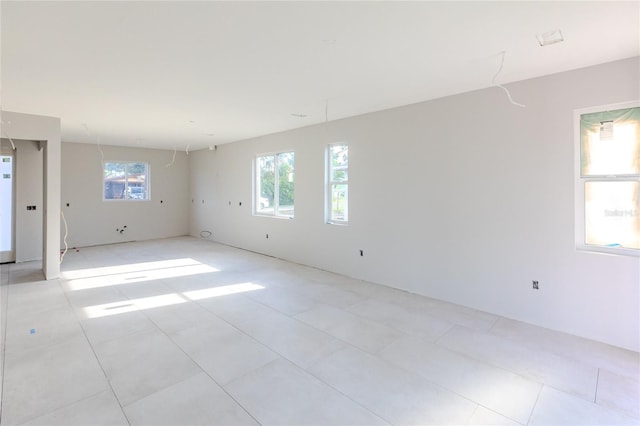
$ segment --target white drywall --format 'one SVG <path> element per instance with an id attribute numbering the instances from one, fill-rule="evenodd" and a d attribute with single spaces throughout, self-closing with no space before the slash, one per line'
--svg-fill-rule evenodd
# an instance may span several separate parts
<path id="1" fill-rule="evenodd" d="M 502 89 L 491 88 L 236 143 L 193 153 L 189 158 L 192 203 L 190 233 L 196 237 L 203 229 L 213 232 L 213 240 L 467 306 L 638 351 L 640 347 L 639 289 L 640 285 L 640 258 L 576 251 L 574 235 L 574 109 L 634 100 L 639 97 L 639 57 L 507 85 L 514 99 L 527 107 L 522 109 L 509 103 Z M 257 153 L 295 150 L 296 205 L 294 220 L 252 216 L 252 161 Z M 349 143 L 349 226 L 324 224 L 324 154 L 327 143 Z M 540 290 L 532 290 L 532 279 L 540 281 Z"/>
<path id="2" fill-rule="evenodd" d="M 16 204 L 15 215 L 16 237 L 15 242 L 16 262 L 21 262 L 42 259 L 43 249 L 43 213 L 44 209 L 43 198 L 43 152 L 40 148 L 39 142 L 17 140 L 14 141 L 16 148 L 16 171 L 15 175 L 16 183 L 16 189 L 15 200 Z M 27 210 L 27 206 L 35 206 L 37 210 Z"/>
<path id="3" fill-rule="evenodd" d="M 187 161 L 185 152 L 177 152 L 173 163 L 168 167 L 173 157 L 173 151 L 113 146 L 70 143 L 64 142 L 62 146 L 62 207 L 68 226 L 68 235 L 67 240 L 69 247 L 79 247 L 128 241 L 143 240 L 183 235 L 188 234 L 188 219 L 189 203 Z M 135 161 L 148 162 L 150 166 L 150 200 L 117 200 L 103 201 L 103 179 L 101 148 L 105 161 Z M 121 229 L 126 225 L 126 230 L 120 234 L 116 229 Z M 61 238 L 64 238 L 64 225 L 61 231 Z M 65 242 L 61 239 L 62 247 Z"/>
<path id="4" fill-rule="evenodd" d="M 60 153 L 61 149 L 60 130 L 60 118 L 5 111 L 1 111 L 2 124 L 2 132 L 3 136 L 19 139 L 35 141 L 42 141 L 44 159 L 41 164 L 43 176 L 43 236 L 43 269 L 46 279 L 55 279 L 60 277 L 59 246 L 60 224 Z M 20 236 L 16 235 L 16 245 Z"/>

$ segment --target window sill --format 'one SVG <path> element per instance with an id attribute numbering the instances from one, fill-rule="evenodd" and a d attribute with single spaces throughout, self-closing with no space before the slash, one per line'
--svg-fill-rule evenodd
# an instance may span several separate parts
<path id="1" fill-rule="evenodd" d="M 253 213 L 253 216 L 256 217 L 273 218 L 277 219 L 292 220 L 294 219 L 294 216 L 280 216 L 268 214 L 260 213 Z"/>
<path id="2" fill-rule="evenodd" d="M 576 247 L 577 251 L 584 253 L 614 255 L 632 257 L 640 257 L 640 250 L 627 248 L 617 247 L 591 246 L 593 245 L 580 245 Z"/>

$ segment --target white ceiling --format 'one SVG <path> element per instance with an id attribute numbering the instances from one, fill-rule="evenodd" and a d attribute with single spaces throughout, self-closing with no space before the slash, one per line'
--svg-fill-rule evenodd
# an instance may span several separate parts
<path id="1" fill-rule="evenodd" d="M 1 107 L 5 110 L 61 117 L 63 141 L 106 144 L 193 150 L 323 122 L 328 98 L 328 120 L 333 120 L 491 86 L 501 61 L 501 51 L 506 51 L 504 67 L 496 82 L 506 83 L 640 55 L 640 2 L 560 2 L 486 1 L 458 2 L 119 2 L 1 2 Z M 540 48 L 535 35 L 557 29 L 561 29 L 566 41 Z M 10 135 L 10 125 L 3 125 L 3 136 Z"/>

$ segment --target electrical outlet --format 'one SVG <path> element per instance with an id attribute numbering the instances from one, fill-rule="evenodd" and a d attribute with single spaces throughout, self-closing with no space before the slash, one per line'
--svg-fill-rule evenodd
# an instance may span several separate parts
<path id="1" fill-rule="evenodd" d="M 532 288 L 536 290 L 540 289 L 539 288 L 539 281 L 535 280 L 533 280 L 532 283 Z"/>

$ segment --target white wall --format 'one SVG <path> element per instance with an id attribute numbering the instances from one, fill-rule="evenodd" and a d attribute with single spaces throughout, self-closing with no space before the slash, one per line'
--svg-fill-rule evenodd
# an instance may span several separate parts
<path id="1" fill-rule="evenodd" d="M 617 62 L 510 84 L 512 96 L 527 108 L 512 106 L 499 88 L 491 88 L 329 123 L 263 137 L 193 153 L 190 158 L 192 208 L 190 234 L 209 229 L 217 241 L 475 308 L 638 351 L 640 347 L 639 308 L 640 258 L 576 252 L 574 234 L 574 109 L 639 99 L 639 57 Z M 296 211 L 294 221 L 252 216 L 252 160 L 257 153 L 296 150 Z M 350 222 L 348 227 L 323 224 L 324 152 L 327 143 L 346 142 L 350 147 Z M 540 290 L 532 291 L 531 280 L 540 280 Z"/>
<path id="2" fill-rule="evenodd" d="M 15 156 L 16 164 L 16 191 L 15 198 L 16 206 L 15 213 L 16 237 L 15 242 L 16 262 L 21 262 L 42 259 L 43 249 L 43 213 L 44 209 L 43 198 L 43 151 L 38 142 L 15 140 L 16 152 Z M 36 206 L 36 210 L 27 210 L 26 206 Z"/>
<path id="3" fill-rule="evenodd" d="M 44 157 L 43 166 L 43 233 L 43 271 L 46 279 L 55 279 L 60 277 L 59 246 L 60 224 L 60 153 L 61 149 L 60 130 L 60 118 L 5 111 L 2 111 L 3 135 L 16 139 L 43 141 L 43 153 Z"/>
<path id="4" fill-rule="evenodd" d="M 189 202 L 187 160 L 185 152 L 177 152 L 175 162 L 169 167 L 165 167 L 172 161 L 173 151 L 152 149 L 132 148 L 101 145 L 105 161 L 142 161 L 150 163 L 150 187 L 151 199 L 147 201 L 103 201 L 103 182 L 102 157 L 98 145 L 92 145 L 64 142 L 62 146 L 62 206 L 68 225 L 68 247 L 79 247 L 128 241 L 155 239 L 188 234 L 188 220 Z M 124 226 L 128 228 L 121 234 L 115 230 Z M 64 237 L 64 225 L 60 232 Z"/>

